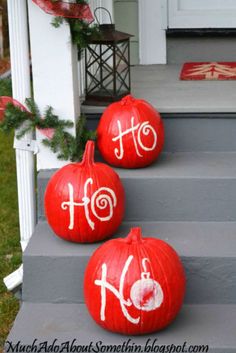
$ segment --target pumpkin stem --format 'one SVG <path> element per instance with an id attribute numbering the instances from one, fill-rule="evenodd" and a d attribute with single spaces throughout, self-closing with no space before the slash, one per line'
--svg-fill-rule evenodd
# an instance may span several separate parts
<path id="1" fill-rule="evenodd" d="M 141 242 L 142 240 L 142 231 L 141 227 L 134 227 L 136 228 L 131 228 L 130 232 L 126 238 L 126 242 L 129 244 L 136 242 Z"/>
<path id="2" fill-rule="evenodd" d="M 83 156 L 82 163 L 93 164 L 94 162 L 94 155 L 95 145 L 94 141 L 90 140 L 86 142 L 85 150 Z"/>
<path id="3" fill-rule="evenodd" d="M 121 105 L 126 105 L 134 102 L 135 100 L 135 99 L 132 95 L 129 95 L 125 96 L 125 97 L 121 99 Z"/>

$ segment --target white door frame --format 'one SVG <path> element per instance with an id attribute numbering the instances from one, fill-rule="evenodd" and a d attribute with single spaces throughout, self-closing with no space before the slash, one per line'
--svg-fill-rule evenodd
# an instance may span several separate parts
<path id="1" fill-rule="evenodd" d="M 155 64 L 167 64 L 166 45 L 166 40 L 167 18 L 168 13 L 167 8 L 167 0 L 139 0 L 139 33 L 140 43 L 139 47 L 140 49 L 140 64 L 146 65 Z"/>

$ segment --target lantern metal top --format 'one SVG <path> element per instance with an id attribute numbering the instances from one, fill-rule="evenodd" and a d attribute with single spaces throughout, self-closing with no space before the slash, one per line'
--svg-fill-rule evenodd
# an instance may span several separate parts
<path id="1" fill-rule="evenodd" d="M 90 44 L 109 44 L 122 42 L 130 39 L 133 35 L 115 30 L 115 25 L 113 24 L 100 24 L 99 27 L 100 35 L 95 37 L 91 37 L 90 41 Z"/>
<path id="2" fill-rule="evenodd" d="M 97 7 L 94 12 L 94 15 L 97 20 L 99 24 L 99 35 L 95 35 L 90 38 L 90 44 L 109 44 L 122 42 L 130 39 L 133 35 L 123 32 L 118 31 L 115 29 L 115 25 L 112 21 L 111 15 L 109 11 L 106 8 L 102 7 Z M 100 24 L 96 15 L 96 11 L 100 9 L 105 10 L 108 14 L 110 18 L 111 23 L 109 24 Z"/>

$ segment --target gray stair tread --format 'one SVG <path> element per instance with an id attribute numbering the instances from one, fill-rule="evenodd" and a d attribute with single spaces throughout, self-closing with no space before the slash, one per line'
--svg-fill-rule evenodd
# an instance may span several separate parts
<path id="1" fill-rule="evenodd" d="M 138 178 L 142 179 L 161 178 L 197 178 L 202 179 L 207 178 L 219 179 L 221 178 L 236 179 L 236 152 L 178 152 L 176 153 L 162 153 L 158 160 L 153 164 L 147 168 L 137 169 L 127 169 L 115 168 L 122 179 L 134 179 Z M 53 171 L 40 171 L 40 178 L 48 179 L 55 170 Z"/>
<path id="2" fill-rule="evenodd" d="M 155 163 L 147 168 L 134 170 L 122 169 L 116 169 L 122 178 L 195 178 L 203 179 L 206 178 L 236 178 L 236 152 L 187 152 L 179 153 L 163 153 Z"/>
<path id="3" fill-rule="evenodd" d="M 164 113 L 217 113 L 221 112 L 226 113 L 236 112 L 235 102 L 236 98 L 235 81 L 226 80 L 222 81 L 182 81 L 178 79 L 181 71 L 181 64 L 173 65 L 140 65 L 133 67 L 131 71 L 132 93 L 135 97 L 145 99 L 151 103 L 159 112 Z M 100 113 L 104 111 L 104 107 L 96 107 L 82 106 L 83 113 Z"/>
<path id="4" fill-rule="evenodd" d="M 89 316 L 85 305 L 81 304 L 40 304 L 24 303 L 21 308 L 8 339 L 14 343 L 20 342 L 26 344 L 32 343 L 37 338 L 38 342 L 47 341 L 51 344 L 56 338 L 58 343 L 76 339 L 76 344 L 81 344 L 88 345 L 92 340 L 93 342 L 102 341 L 104 345 L 113 344 L 120 344 L 128 340 L 129 336 L 123 336 L 107 332 L 94 323 Z M 185 305 L 176 320 L 166 329 L 154 335 L 130 337 L 135 344 L 144 345 L 149 337 L 151 340 L 158 339 L 157 344 L 182 344 L 186 341 L 188 345 L 207 344 L 211 347 L 209 351 L 224 353 L 236 350 L 236 337 L 235 333 L 236 319 L 236 305 Z"/>
<path id="5" fill-rule="evenodd" d="M 166 241 L 175 248 L 178 253 L 183 257 L 218 257 L 222 258 L 227 257 L 231 257 L 235 258 L 236 254 L 236 222 L 138 222 L 124 222 L 115 236 L 125 237 L 128 233 L 131 227 L 138 226 L 142 227 L 144 236 L 157 237 Z M 91 256 L 92 252 L 102 243 L 92 244 L 77 244 L 64 241 L 55 235 L 46 222 L 40 221 L 37 226 L 35 232 L 28 245 L 23 256 L 37 256 L 41 257 L 45 256 L 56 257 L 85 256 Z"/>
<path id="6" fill-rule="evenodd" d="M 160 157 L 154 164 L 147 168 L 131 170 L 123 169 L 117 169 L 123 183 L 126 194 L 126 206 L 125 221 L 141 220 L 148 221 L 236 221 L 236 152 L 180 152 L 176 153 L 163 153 Z M 47 183 L 53 172 L 52 170 L 40 172 L 38 185 L 39 187 L 39 213 L 40 217 L 44 217 L 43 196 Z"/>

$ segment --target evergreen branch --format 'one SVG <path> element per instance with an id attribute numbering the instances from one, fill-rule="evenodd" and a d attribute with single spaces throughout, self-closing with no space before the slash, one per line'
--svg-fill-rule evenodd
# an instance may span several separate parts
<path id="1" fill-rule="evenodd" d="M 81 54 L 84 49 L 87 48 L 91 37 L 93 36 L 100 37 L 100 33 L 99 28 L 97 24 L 92 25 L 92 26 L 85 21 L 81 19 L 71 18 L 64 18 L 60 16 L 55 16 L 51 23 L 55 28 L 58 28 L 65 22 L 69 23 L 71 34 L 73 44 L 76 44 L 78 46 L 79 54 L 79 59 L 81 58 Z M 82 5 L 86 5 L 89 3 L 85 0 L 76 0 L 76 3 Z M 55 2 L 58 0 L 51 0 Z"/>
<path id="2" fill-rule="evenodd" d="M 27 123 L 23 125 L 24 126 L 20 128 L 22 129 L 17 130 L 16 137 L 17 139 L 21 139 L 26 133 L 31 132 L 32 132 L 32 125 L 28 123 Z"/>
<path id="3" fill-rule="evenodd" d="M 28 109 L 34 117 L 35 118 L 39 118 L 40 120 L 40 112 L 36 104 L 32 98 L 27 98 L 25 102 Z"/>
<path id="4" fill-rule="evenodd" d="M 8 103 L 5 110 L 4 117 L 3 121 L 1 122 L 0 127 L 3 132 L 8 133 L 12 130 L 15 129 L 19 129 L 25 121 L 26 122 L 29 118 L 29 113 L 25 111 L 23 111 L 18 107 L 13 105 L 12 103 Z"/>
<path id="5" fill-rule="evenodd" d="M 73 122 L 66 120 L 61 120 L 58 116 L 53 113 L 53 107 L 47 107 L 43 118 L 41 118 L 39 110 L 33 99 L 27 99 L 26 104 L 29 111 L 24 111 L 19 107 L 15 106 L 11 103 L 8 104 L 5 110 L 3 121 L 0 124 L 0 128 L 3 132 L 8 133 L 14 129 L 17 129 L 16 137 L 19 139 L 32 130 L 33 133 L 37 129 L 45 129 L 52 128 L 54 131 L 52 138 L 46 138 L 42 140 L 43 144 L 52 150 L 53 153 L 57 154 L 57 158 L 61 160 L 69 160 L 73 162 L 81 160 L 87 140 L 96 139 L 96 132 L 88 130 L 86 127 L 86 118 L 83 114 L 79 119 L 76 125 L 76 137 L 65 130 L 74 126 Z"/>
<path id="6" fill-rule="evenodd" d="M 59 28 L 62 24 L 64 20 L 64 18 L 59 16 L 55 17 L 54 17 L 51 23 L 55 28 Z"/>

